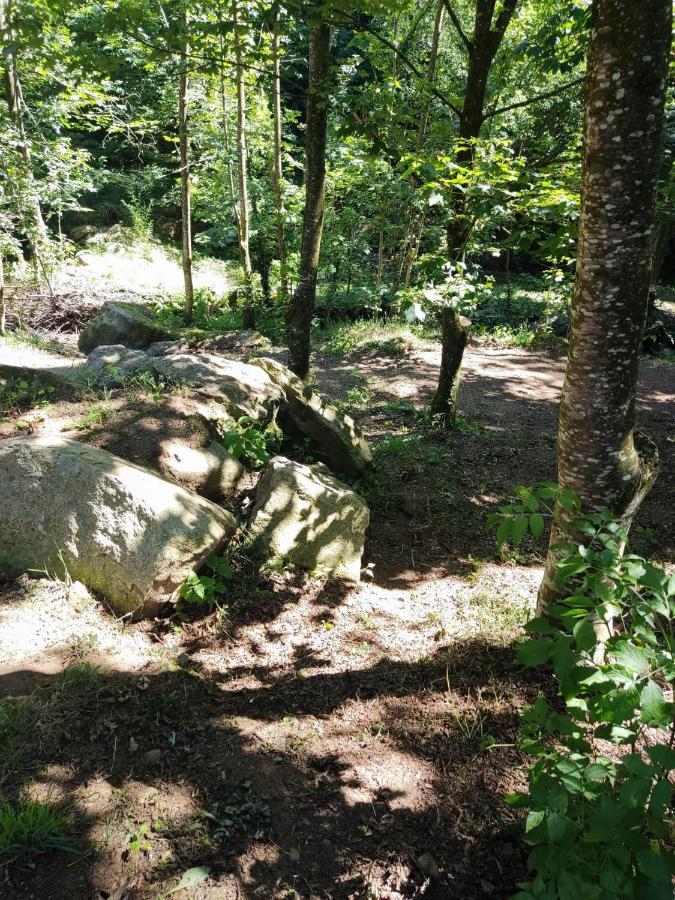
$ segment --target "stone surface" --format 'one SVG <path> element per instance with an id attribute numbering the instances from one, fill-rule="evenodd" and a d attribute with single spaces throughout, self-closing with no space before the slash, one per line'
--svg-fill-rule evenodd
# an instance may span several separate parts
<path id="1" fill-rule="evenodd" d="M 153 343 L 148 347 L 146 352 L 150 356 L 162 356 L 174 353 L 180 353 L 189 351 L 189 346 L 186 340 L 172 340 L 170 341 L 162 341 Z"/>
<path id="2" fill-rule="evenodd" d="M 148 307 L 134 303 L 110 301 L 104 304 L 99 315 L 90 320 L 80 334 L 78 344 L 82 352 L 89 353 L 97 347 L 121 344 L 129 348 L 138 349 L 146 348 L 154 342 L 171 340 L 172 336 L 169 330 L 162 326 Z"/>
<path id="3" fill-rule="evenodd" d="M 141 350 L 128 348 L 122 344 L 107 346 L 100 346 L 96 348 L 88 355 L 87 362 L 90 371 L 97 376 L 98 381 L 111 380 L 115 381 L 132 375 L 140 371 L 151 369 L 152 364 L 147 355 Z"/>
<path id="4" fill-rule="evenodd" d="M 202 352 L 176 353 L 154 358 L 152 366 L 155 373 L 174 382 L 184 383 L 203 398 L 222 404 L 232 417 L 249 416 L 255 420 L 267 422 L 272 419 L 284 396 L 280 388 L 261 367 Z"/>
<path id="5" fill-rule="evenodd" d="M 115 412 L 112 417 L 86 431 L 77 433 L 77 439 L 110 452 L 128 461 L 150 468 L 183 487 L 216 501 L 231 497 L 241 486 L 246 474 L 244 468 L 215 438 L 215 428 L 205 417 L 203 407 L 187 398 L 164 396 L 157 401 L 131 402 Z"/>
<path id="6" fill-rule="evenodd" d="M 197 570 L 210 553 L 215 552 L 237 528 L 233 516 L 219 507 L 101 449 L 58 437 L 13 438 L 0 443 L 0 566 L 13 570 L 43 570 L 69 576 L 101 594 L 118 613 L 150 614 L 159 603 L 173 598 L 191 570 Z"/>
<path id="7" fill-rule="evenodd" d="M 337 473 L 353 476 L 359 476 L 373 464 L 370 448 L 351 417 L 341 413 L 279 362 L 262 357 L 250 360 L 250 365 L 260 367 L 283 390 L 285 401 L 279 410 L 278 421 L 283 431 L 291 437 L 310 438 L 311 449 Z"/>
<path id="8" fill-rule="evenodd" d="M 275 457 L 266 466 L 259 482 L 250 523 L 250 532 L 256 552 L 267 561 L 280 559 L 318 574 L 358 581 L 366 531 L 369 521 L 369 511 L 365 501 L 346 485 L 337 479 L 321 464 L 310 466 L 291 461 L 283 457 Z"/>

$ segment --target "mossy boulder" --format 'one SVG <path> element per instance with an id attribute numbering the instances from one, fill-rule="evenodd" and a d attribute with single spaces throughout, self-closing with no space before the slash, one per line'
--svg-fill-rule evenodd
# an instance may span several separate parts
<path id="1" fill-rule="evenodd" d="M 70 577 L 102 595 L 118 614 L 150 615 L 162 601 L 175 599 L 182 582 L 233 534 L 237 526 L 233 516 L 216 505 L 106 451 L 57 437 L 11 438 L 0 443 L 0 567 L 14 571 L 37 570 Z"/>
<path id="2" fill-rule="evenodd" d="M 365 534 L 369 521 L 369 510 L 364 500 L 346 485 L 334 477 L 323 464 L 308 465 L 295 462 L 283 457 L 275 457 L 266 466 L 259 482 L 249 528 L 255 554 L 264 561 L 280 560 L 321 575 L 359 581 Z"/>
<path id="3" fill-rule="evenodd" d="M 170 330 L 161 324 L 150 307 L 141 304 L 128 302 L 109 301 L 104 303 L 100 313 L 88 322 L 80 334 L 78 342 L 79 349 L 87 354 L 99 346 L 120 345 L 134 349 L 143 349 L 155 342 L 168 341 L 174 337 Z"/>
<path id="4" fill-rule="evenodd" d="M 372 455 L 367 442 L 351 417 L 341 412 L 279 362 L 270 358 L 260 357 L 250 360 L 250 365 L 260 367 L 283 392 L 284 400 L 280 407 L 277 420 L 284 433 L 290 437 L 300 439 L 308 438 L 313 452 L 335 472 L 353 477 L 361 476 L 372 464 Z"/>

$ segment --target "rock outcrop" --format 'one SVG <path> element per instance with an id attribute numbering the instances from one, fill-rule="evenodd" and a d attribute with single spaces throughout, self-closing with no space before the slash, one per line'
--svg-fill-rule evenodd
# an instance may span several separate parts
<path id="1" fill-rule="evenodd" d="M 258 556 L 268 562 L 277 559 L 325 576 L 339 577 L 359 581 L 365 534 L 369 521 L 369 510 L 363 499 L 338 479 L 322 464 L 309 466 L 276 456 L 266 466 L 259 482 L 249 527 L 254 549 Z"/>
<path id="2" fill-rule="evenodd" d="M 130 462 L 150 468 L 169 480 L 216 502 L 231 497 L 243 484 L 246 474 L 243 466 L 216 439 L 215 429 L 205 416 L 209 413 L 191 399 L 173 396 L 164 396 L 155 401 L 138 401 L 129 403 L 114 413 L 110 419 L 77 435 L 78 440 L 108 451 Z"/>
<path id="3" fill-rule="evenodd" d="M 234 517 L 216 505 L 106 451 L 76 442 L 53 437 L 12 438 L 0 443 L 0 567 L 22 571 L 29 569 L 65 574 L 101 594 L 119 614 L 150 614 L 159 602 L 172 599 L 191 570 L 195 570 L 237 529 Z"/>
<path id="4" fill-rule="evenodd" d="M 80 333 L 78 343 L 79 349 L 87 354 L 99 346 L 123 345 L 133 349 L 143 349 L 155 342 L 170 341 L 173 336 L 168 329 L 162 326 L 149 308 L 140 304 L 127 302 L 109 301 L 103 304 L 100 314 L 91 319 Z"/>
<path id="5" fill-rule="evenodd" d="M 278 422 L 284 433 L 291 437 L 309 438 L 311 449 L 337 473 L 352 476 L 362 475 L 372 464 L 372 457 L 369 446 L 352 419 L 338 410 L 284 366 L 275 360 L 263 357 L 250 360 L 250 365 L 261 368 L 283 392 L 285 402 L 281 405 L 278 416 Z"/>

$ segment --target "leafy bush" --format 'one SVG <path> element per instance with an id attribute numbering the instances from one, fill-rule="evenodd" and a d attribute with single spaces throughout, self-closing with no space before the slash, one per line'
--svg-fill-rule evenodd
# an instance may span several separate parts
<path id="1" fill-rule="evenodd" d="M 271 452 L 280 444 L 280 430 L 275 426 L 271 425 L 261 429 L 256 421 L 248 416 L 242 416 L 238 420 L 226 419 L 221 420 L 217 423 L 220 441 L 229 451 L 235 459 L 240 459 L 253 469 L 261 468 L 271 459 Z"/>
<path id="2" fill-rule="evenodd" d="M 197 605 L 210 607 L 218 604 L 217 597 L 225 592 L 227 583 L 233 576 L 231 565 L 228 559 L 212 555 L 206 560 L 205 573 L 198 574 L 192 571 L 181 587 L 179 596 L 188 603 Z"/>
<path id="3" fill-rule="evenodd" d="M 11 378 L 0 378 L 0 416 L 7 415 L 35 405 L 47 405 L 55 391 L 55 387 L 42 385 L 36 378 L 30 380 Z"/>
<path id="4" fill-rule="evenodd" d="M 557 680 L 559 699 L 553 704 L 543 695 L 522 714 L 521 747 L 538 758 L 528 773 L 529 791 L 507 797 L 509 804 L 528 809 L 524 840 L 533 847 L 527 863 L 535 878 L 517 896 L 518 900 L 537 898 L 646 898 L 671 898 L 675 858 L 672 852 L 672 787 L 669 776 L 675 766 L 675 722 L 673 717 L 675 577 L 638 556 L 624 553 L 627 536 L 607 511 L 582 518 L 574 524 L 585 543 L 560 545 L 556 584 L 563 598 L 525 626 L 529 636 L 519 647 L 519 659 L 527 668 L 549 664 Z M 520 540 L 528 529 L 539 535 L 543 529 L 542 509 L 550 515 L 547 499 L 561 501 L 574 511 L 579 509 L 578 499 L 549 485 L 535 490 L 520 489 L 520 503 L 503 509 L 495 519 L 500 539 Z"/>

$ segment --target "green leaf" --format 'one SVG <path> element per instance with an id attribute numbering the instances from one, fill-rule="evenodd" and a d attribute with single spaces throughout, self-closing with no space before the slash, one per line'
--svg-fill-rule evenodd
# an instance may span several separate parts
<path id="1" fill-rule="evenodd" d="M 592 623 L 587 617 L 577 622 L 573 629 L 573 635 L 579 650 L 584 651 L 590 651 L 597 645 L 597 637 Z"/>
<path id="2" fill-rule="evenodd" d="M 167 896 L 177 892 L 194 886 L 200 883 L 210 876 L 211 869 L 208 867 L 194 867 L 185 871 L 182 876 L 179 883 L 173 888 L 166 892 Z"/>
<path id="3" fill-rule="evenodd" d="M 499 526 L 496 535 L 496 541 L 498 548 L 509 539 L 512 527 L 512 520 L 508 519 L 504 519 Z"/>
<path id="4" fill-rule="evenodd" d="M 524 666 L 529 667 L 537 666 L 542 664 L 549 658 L 553 645 L 551 641 L 547 638 L 530 639 L 520 644 L 518 648 L 518 659 Z"/>
<path id="5" fill-rule="evenodd" d="M 670 716 L 669 704 L 666 703 L 663 692 L 660 686 L 650 679 L 640 693 L 640 709 L 641 713 L 640 718 L 642 722 L 660 727 L 669 724 Z"/>
<path id="6" fill-rule="evenodd" d="M 543 810 L 532 810 L 527 817 L 525 827 L 525 833 L 527 834 L 539 826 L 546 819 L 547 811 Z"/>
<path id="7" fill-rule="evenodd" d="M 513 521 L 511 537 L 512 542 L 516 545 L 520 544 L 520 543 L 526 534 L 529 522 L 529 518 L 526 514 L 521 514 L 516 516 Z"/>
<path id="8" fill-rule="evenodd" d="M 544 528 L 544 519 L 542 515 L 538 513 L 533 513 L 529 518 L 529 524 L 532 535 L 536 540 L 542 535 Z"/>
<path id="9" fill-rule="evenodd" d="M 632 672 L 640 674 L 645 673 L 649 668 L 649 656 L 645 651 L 634 646 L 625 640 L 621 643 L 611 648 L 611 655 L 614 661 L 619 665 Z"/>

